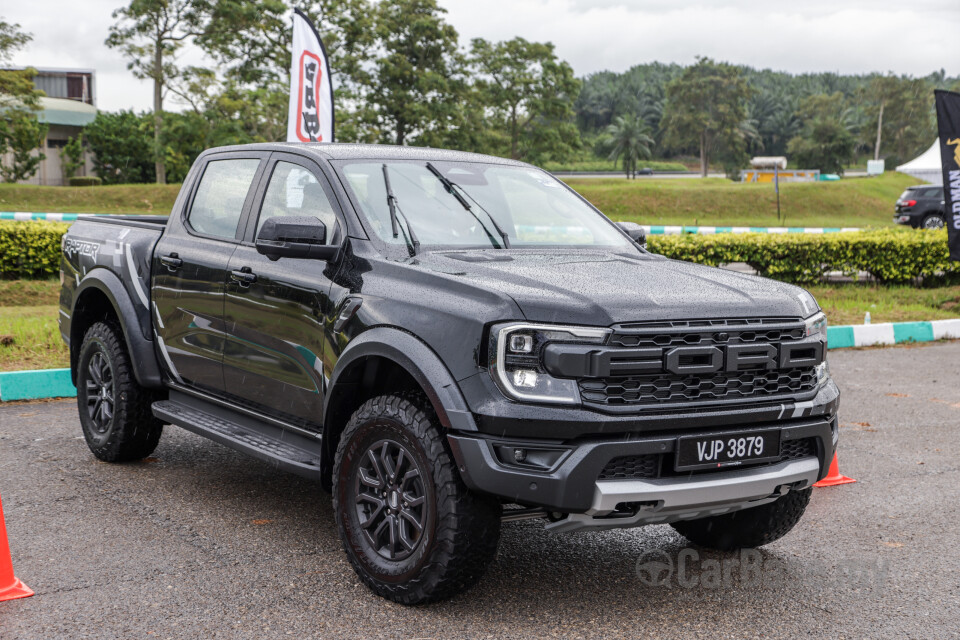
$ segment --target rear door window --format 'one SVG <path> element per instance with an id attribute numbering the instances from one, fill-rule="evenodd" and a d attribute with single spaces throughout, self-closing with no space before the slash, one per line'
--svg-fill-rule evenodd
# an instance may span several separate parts
<path id="1" fill-rule="evenodd" d="M 260 159 L 226 159 L 210 161 L 206 166 L 196 192 L 188 218 L 189 227 L 201 234 L 226 239 L 234 239 L 248 193 L 260 163 Z"/>

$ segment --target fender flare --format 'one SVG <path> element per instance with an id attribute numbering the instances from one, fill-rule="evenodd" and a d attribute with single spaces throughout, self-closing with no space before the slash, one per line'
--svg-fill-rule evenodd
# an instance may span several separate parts
<path id="1" fill-rule="evenodd" d="M 141 386 L 151 388 L 162 388 L 162 376 L 152 340 L 145 338 L 141 329 L 133 303 L 122 282 L 116 274 L 104 268 L 92 269 L 82 280 L 75 291 L 71 313 L 71 320 L 75 317 L 77 303 L 86 291 L 92 288 L 104 294 L 109 300 L 120 323 L 126 345 L 132 361 L 135 377 Z M 76 366 L 71 357 L 71 378 L 76 383 Z M 75 348 L 80 349 L 79 343 Z"/>
<path id="2" fill-rule="evenodd" d="M 441 425 L 449 429 L 463 431 L 477 431 L 477 426 L 456 381 L 437 354 L 418 338 L 409 333 L 393 327 L 375 327 L 364 332 L 350 342 L 339 358 L 327 386 L 324 401 L 324 424 L 328 424 L 327 417 L 330 411 L 329 402 L 332 395 L 329 390 L 335 388 L 340 377 L 355 361 L 364 357 L 377 356 L 392 360 L 409 372 L 426 393 L 436 412 Z"/>

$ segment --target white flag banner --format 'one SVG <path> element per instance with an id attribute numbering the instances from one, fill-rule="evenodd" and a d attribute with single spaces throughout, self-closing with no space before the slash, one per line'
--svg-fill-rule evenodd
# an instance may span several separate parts
<path id="1" fill-rule="evenodd" d="M 309 19 L 300 9 L 295 9 L 293 19 L 293 35 L 287 142 L 334 142 L 334 131 L 333 89 L 327 54 L 318 33 Z"/>

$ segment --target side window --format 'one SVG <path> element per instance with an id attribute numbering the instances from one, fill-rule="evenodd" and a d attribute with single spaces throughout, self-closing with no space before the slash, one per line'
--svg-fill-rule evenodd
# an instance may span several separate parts
<path id="1" fill-rule="evenodd" d="M 235 237 L 243 206 L 252 182 L 260 163 L 259 159 L 226 159 L 212 161 L 207 164 L 198 186 L 188 218 L 190 227 L 200 233 L 227 239 L 231 239 Z"/>
<path id="2" fill-rule="evenodd" d="M 328 243 L 332 237 L 336 224 L 334 210 L 322 186 L 313 173 L 302 166 L 281 161 L 276 163 L 266 192 L 257 225 L 257 235 L 267 219 L 283 216 L 313 216 L 318 218 L 326 225 Z"/>

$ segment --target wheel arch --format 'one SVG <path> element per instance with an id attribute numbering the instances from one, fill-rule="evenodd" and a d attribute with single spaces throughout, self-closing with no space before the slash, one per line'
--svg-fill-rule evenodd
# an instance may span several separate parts
<path id="1" fill-rule="evenodd" d="M 443 428 L 462 431 L 476 431 L 477 427 L 455 380 L 437 354 L 423 342 L 409 333 L 393 327 L 376 327 L 365 332 L 353 340 L 339 358 L 327 386 L 324 405 L 323 452 L 323 483 L 329 487 L 334 455 L 342 432 L 354 411 L 368 399 L 385 392 L 423 391 Z"/>
<path id="2" fill-rule="evenodd" d="M 99 321 L 113 319 L 117 321 L 123 333 L 123 338 L 132 361 L 137 382 L 143 387 L 158 388 L 162 386 L 162 377 L 152 342 L 144 337 L 140 329 L 133 303 L 119 278 L 113 273 L 105 269 L 95 269 L 87 274 L 77 288 L 71 313 L 70 336 L 70 351 L 71 379 L 76 384 L 76 366 L 83 338 L 90 326 Z"/>

